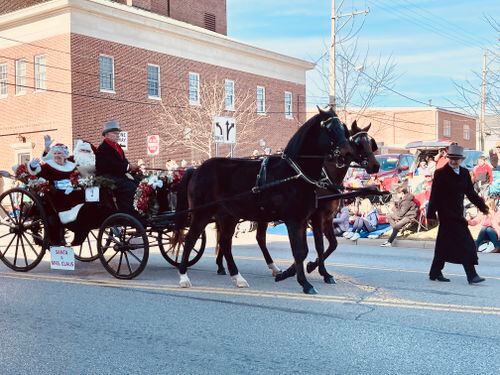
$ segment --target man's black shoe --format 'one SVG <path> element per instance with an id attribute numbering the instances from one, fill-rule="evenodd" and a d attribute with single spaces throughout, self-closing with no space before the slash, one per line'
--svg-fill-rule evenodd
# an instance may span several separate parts
<path id="1" fill-rule="evenodd" d="M 473 278 L 468 280 L 469 284 L 473 284 L 480 283 L 484 281 L 485 281 L 485 279 L 476 274 Z"/>
<path id="2" fill-rule="evenodd" d="M 429 276 L 430 280 L 435 281 L 446 282 L 450 282 L 450 279 L 446 278 L 442 275 L 437 275 L 439 276 Z"/>

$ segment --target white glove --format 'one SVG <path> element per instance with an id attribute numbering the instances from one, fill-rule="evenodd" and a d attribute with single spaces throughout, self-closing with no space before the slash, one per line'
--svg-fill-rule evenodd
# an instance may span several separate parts
<path id="1" fill-rule="evenodd" d="M 44 140 L 45 150 L 49 150 L 51 145 L 53 142 L 53 141 L 50 136 L 51 135 L 44 135 Z"/>
<path id="2" fill-rule="evenodd" d="M 40 167 L 40 163 L 37 159 L 33 159 L 30 163 L 29 165 L 32 170 L 35 170 L 39 168 Z"/>

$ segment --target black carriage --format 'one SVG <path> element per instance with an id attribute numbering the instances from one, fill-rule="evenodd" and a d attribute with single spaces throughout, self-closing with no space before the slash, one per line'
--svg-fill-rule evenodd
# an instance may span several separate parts
<path id="1" fill-rule="evenodd" d="M 76 260 L 89 263 L 98 259 L 109 273 L 118 279 L 131 279 L 136 277 L 145 269 L 151 248 L 157 248 L 168 263 L 177 267 L 182 259 L 183 246 L 181 241 L 174 241 L 173 235 L 175 228 L 173 211 L 156 212 L 140 218 L 117 212 L 112 190 L 108 188 L 100 188 L 100 202 L 95 204 L 114 209 L 101 220 L 96 220 L 85 239 L 76 242 L 73 240 L 75 229 L 79 225 L 78 221 L 65 225 L 58 223 L 64 230 L 64 243 L 73 247 Z M 53 217 L 54 208 L 50 192 L 41 192 L 25 185 L 7 190 L 0 195 L 0 258 L 4 264 L 15 271 L 26 272 L 37 266 L 42 260 L 47 250 L 52 246 L 49 234 L 49 217 Z M 206 244 L 206 234 L 203 232 L 190 256 L 189 267 L 198 262 L 204 251 Z M 4 176 L 9 175 L 3 171 Z"/>

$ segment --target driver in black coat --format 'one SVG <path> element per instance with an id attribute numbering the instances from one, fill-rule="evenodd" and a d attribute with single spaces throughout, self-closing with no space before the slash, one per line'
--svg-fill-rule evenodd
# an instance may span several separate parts
<path id="1" fill-rule="evenodd" d="M 96 154 L 96 175 L 105 177 L 114 181 L 116 188 L 115 192 L 119 211 L 134 216 L 138 216 L 133 206 L 134 196 L 137 188 L 137 184 L 129 173 L 133 171 L 127 159 L 121 146 L 118 144 L 119 136 L 121 129 L 117 121 L 112 121 L 105 124 L 103 132 L 104 139 L 98 148 Z"/>
<path id="2" fill-rule="evenodd" d="M 436 170 L 434 177 L 427 214 L 427 219 L 436 220 L 436 213 L 439 221 L 439 228 L 436 242 L 434 259 L 429 274 L 430 279 L 445 282 L 451 281 L 443 276 L 442 271 L 446 262 L 454 263 L 463 265 L 469 283 L 473 284 L 485 281 L 476 272 L 475 267 L 478 263 L 476 245 L 468 228 L 468 224 L 464 216 L 464 194 L 483 214 L 488 214 L 488 208 L 483 200 L 474 189 L 468 169 L 459 166 L 464 158 L 462 146 L 450 145 L 448 153 L 448 164 L 441 168 Z"/>

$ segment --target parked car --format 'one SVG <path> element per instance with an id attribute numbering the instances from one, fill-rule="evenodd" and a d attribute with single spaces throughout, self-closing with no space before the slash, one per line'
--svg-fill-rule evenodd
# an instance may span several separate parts
<path id="1" fill-rule="evenodd" d="M 400 182 L 406 178 L 415 159 L 415 155 L 409 154 L 387 154 L 377 155 L 376 158 L 380 165 L 380 169 L 376 176 L 376 177 L 380 182 L 383 190 L 390 191 L 392 185 Z"/>

